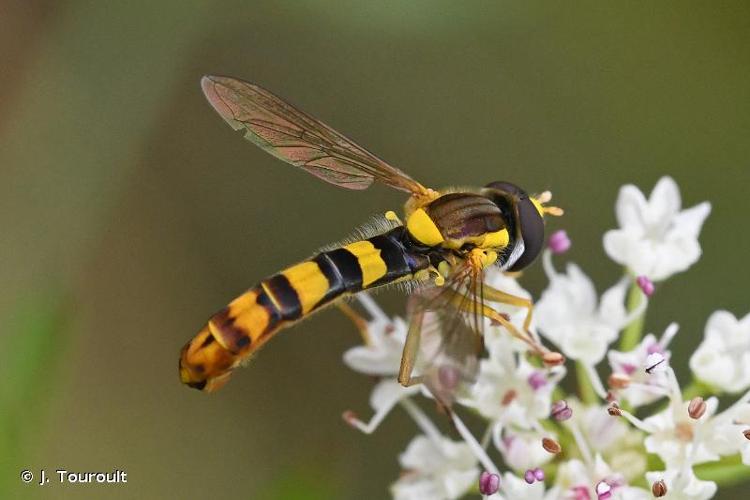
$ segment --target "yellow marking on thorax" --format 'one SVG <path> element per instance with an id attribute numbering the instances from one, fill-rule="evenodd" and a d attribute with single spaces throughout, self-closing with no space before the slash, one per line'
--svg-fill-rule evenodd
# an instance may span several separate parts
<path id="1" fill-rule="evenodd" d="M 412 236 L 420 242 L 428 246 L 435 246 L 445 241 L 440 231 L 424 209 L 420 208 L 413 211 L 407 218 L 407 229 Z"/>
<path id="2" fill-rule="evenodd" d="M 395 222 L 400 225 L 404 225 L 403 224 L 401 220 L 395 212 L 391 210 L 390 210 L 386 212 L 385 212 L 384 216 L 387 220 Z"/>
<path id="3" fill-rule="evenodd" d="M 508 245 L 509 241 L 509 235 L 508 230 L 504 228 L 498 231 L 484 234 L 483 241 L 477 245 L 481 248 L 504 248 Z"/>
<path id="4" fill-rule="evenodd" d="M 363 280 L 362 287 L 366 287 L 384 276 L 387 271 L 387 266 L 384 260 L 380 256 L 380 250 L 375 248 L 371 242 L 364 240 L 352 243 L 343 247 L 348 251 L 354 255 L 357 259 L 362 272 Z"/>
<path id="5" fill-rule="evenodd" d="M 320 269 L 317 263 L 313 261 L 306 261 L 284 270 L 281 274 L 285 276 L 289 282 L 291 286 L 297 293 L 302 309 L 303 314 L 309 313 L 320 301 L 328 290 L 330 285 L 327 279 Z"/>
<path id="6" fill-rule="evenodd" d="M 461 248 L 466 244 L 471 244 L 480 249 L 501 249 L 506 247 L 509 242 L 509 235 L 507 229 L 502 229 L 498 231 L 486 233 L 476 236 L 467 237 L 458 239 L 448 239 L 443 244 L 444 247 L 456 250 Z"/>

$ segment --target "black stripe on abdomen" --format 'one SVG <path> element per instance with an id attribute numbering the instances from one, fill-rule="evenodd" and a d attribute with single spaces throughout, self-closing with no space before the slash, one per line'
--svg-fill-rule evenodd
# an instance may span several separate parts
<path id="1" fill-rule="evenodd" d="M 277 305 L 281 317 L 285 320 L 295 320 L 300 318 L 302 314 L 302 309 L 298 294 L 289 282 L 286 276 L 278 274 L 262 282 L 262 287 L 266 292 L 273 303 Z"/>
<path id="2" fill-rule="evenodd" d="M 336 264 L 335 260 L 330 256 L 330 252 L 325 252 L 316 256 L 312 259 L 318 266 L 321 272 L 327 280 L 329 285 L 327 290 L 324 296 L 316 306 L 317 308 L 328 303 L 347 291 L 343 277 Z"/>
<path id="3" fill-rule="evenodd" d="M 393 232 L 383 234 L 368 239 L 376 249 L 380 250 L 380 257 L 384 262 L 386 266 L 386 274 L 381 278 L 368 286 L 369 288 L 390 283 L 399 278 L 409 275 L 412 271 L 407 260 L 404 246 L 395 238 L 399 237 Z"/>
<path id="4" fill-rule="evenodd" d="M 362 286 L 363 278 L 361 269 L 357 257 L 347 250 L 343 248 L 334 250 L 323 253 L 318 257 L 326 256 L 334 267 L 341 279 L 342 291 L 355 292 L 362 290 Z"/>

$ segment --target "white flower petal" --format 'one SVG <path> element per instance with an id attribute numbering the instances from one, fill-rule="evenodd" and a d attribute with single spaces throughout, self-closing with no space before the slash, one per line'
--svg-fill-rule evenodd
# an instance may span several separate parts
<path id="1" fill-rule="evenodd" d="M 741 455 L 743 464 L 750 466 L 750 445 L 746 444 L 744 444 L 742 448 Z"/>
<path id="2" fill-rule="evenodd" d="M 713 497 L 717 491 L 717 487 L 716 483 L 709 481 L 703 481 L 698 479 L 690 468 L 680 470 L 678 469 L 668 469 L 664 471 L 647 472 L 646 476 L 649 482 L 652 483 L 662 479 L 665 483 L 668 491 L 666 499 L 685 500 L 706 500 Z"/>
<path id="3" fill-rule="evenodd" d="M 455 442 L 443 437 L 439 442 L 435 442 L 425 436 L 421 435 L 414 438 L 399 458 L 399 462 L 407 472 L 391 486 L 391 491 L 395 498 L 406 500 L 414 500 L 427 498 L 442 499 L 456 499 L 464 495 L 477 481 L 479 474 L 475 459 L 468 445 L 462 442 Z"/>
<path id="4" fill-rule="evenodd" d="M 403 399 L 419 392 L 420 386 L 416 385 L 409 387 L 404 387 L 395 380 L 389 378 L 381 381 L 376 385 L 371 394 L 370 399 L 371 406 L 375 411 L 388 406 L 392 406 L 397 402 Z"/>
<path id="5" fill-rule="evenodd" d="M 477 381 L 471 388 L 470 399 L 461 401 L 464 405 L 476 408 L 482 416 L 490 420 L 512 425 L 525 429 L 532 427 L 539 421 L 548 418 L 551 405 L 551 395 L 555 385 L 551 380 L 539 387 L 533 387 L 529 380 L 532 375 L 538 376 L 543 372 L 532 366 L 523 356 L 517 359 L 517 355 L 505 347 L 498 345 L 499 349 L 491 351 L 491 357 L 481 361 Z"/>
<path id="6" fill-rule="evenodd" d="M 387 356 L 387 353 L 375 351 L 365 346 L 359 346 L 347 350 L 344 354 L 344 361 L 347 366 L 356 371 L 370 375 L 377 375 L 382 376 L 394 374 L 394 364 L 392 359 Z"/>
<path id="7" fill-rule="evenodd" d="M 375 320 L 368 323 L 367 327 L 370 343 L 362 346 L 357 346 L 346 351 L 343 357 L 344 363 L 352 369 L 361 373 L 378 376 L 392 376 L 398 373 L 407 329 L 406 323 L 402 319 L 397 317 L 392 321 Z"/>
<path id="8" fill-rule="evenodd" d="M 623 304 L 626 286 L 625 282 L 619 283 L 606 292 L 601 306 L 597 308 L 597 296 L 592 282 L 576 264 L 568 264 L 565 274 L 555 274 L 536 306 L 537 325 L 543 335 L 557 345 L 566 356 L 575 360 L 584 360 L 588 363 L 597 364 L 604 356 L 608 345 L 616 339 L 620 328 L 626 314 Z"/>
<path id="9" fill-rule="evenodd" d="M 665 392 L 668 387 L 668 379 L 665 373 L 648 373 L 644 370 L 648 366 L 647 358 L 651 352 L 659 352 L 663 349 L 653 334 L 647 334 L 633 350 L 626 352 L 610 350 L 607 355 L 613 373 L 626 375 L 630 377 L 631 383 L 627 388 L 618 390 L 618 397 L 626 401 L 635 407 L 641 406 L 651 403 L 664 396 L 659 390 Z M 670 351 L 664 351 L 663 355 L 668 362 L 670 356 Z M 648 390 L 652 387 L 656 390 Z"/>
<path id="10" fill-rule="evenodd" d="M 681 212 L 674 217 L 672 232 L 679 231 L 682 236 L 697 239 L 699 235 L 705 220 L 711 212 L 711 204 L 708 202 L 703 202 L 695 206 Z"/>
<path id="11" fill-rule="evenodd" d="M 740 321 L 727 311 L 716 311 L 711 316 L 706 325 L 704 339 L 690 358 L 690 367 L 697 378 L 728 392 L 737 392 L 742 391 L 750 387 L 750 313 Z"/>
<path id="12" fill-rule="evenodd" d="M 623 326 L 622 323 L 628 314 L 625 305 L 625 297 L 628 290 L 629 284 L 628 280 L 623 279 L 602 294 L 599 309 L 599 317 L 603 323 L 611 325 L 618 330 Z"/>
<path id="13" fill-rule="evenodd" d="M 681 199 L 679 189 L 674 179 L 668 176 L 663 176 L 657 183 L 653 189 L 648 201 L 649 209 L 648 214 L 655 220 L 667 220 L 679 212 L 681 205 Z"/>
<path id="14" fill-rule="evenodd" d="M 471 470 L 464 470 L 450 471 L 443 477 L 443 488 L 448 498 L 461 498 L 477 482 L 479 474 L 475 468 Z"/>
<path id="15" fill-rule="evenodd" d="M 561 343 L 558 344 L 565 355 L 574 360 L 584 360 L 588 363 L 594 365 L 603 359 L 607 349 L 608 345 L 613 339 L 612 333 L 616 333 L 612 329 L 603 326 L 595 327 L 589 326 L 588 328 L 580 330 L 575 334 L 566 335 Z"/>
<path id="16" fill-rule="evenodd" d="M 549 490 L 545 491 L 545 486 L 544 482 L 536 482 L 530 485 L 521 478 L 511 473 L 506 473 L 502 475 L 501 486 L 501 490 L 509 500 L 554 500 L 562 497 L 556 487 Z"/>
<path id="17" fill-rule="evenodd" d="M 678 187 L 671 177 L 664 177 L 658 181 L 647 202 L 642 194 L 635 186 L 629 185 L 622 187 L 615 208 L 620 228 L 606 232 L 603 239 L 604 248 L 608 256 L 616 262 L 625 266 L 638 275 L 644 275 L 655 281 L 667 279 L 672 275 L 685 270 L 695 263 L 702 254 L 698 239 L 703 222 L 710 212 L 710 204 L 705 202 L 680 212 L 681 202 Z"/>
<path id="18" fill-rule="evenodd" d="M 647 207 L 647 201 L 641 191 L 635 185 L 629 184 L 621 187 L 616 203 L 616 217 L 619 225 L 624 228 L 631 227 L 641 228 L 643 224 L 641 214 L 645 212 Z"/>
<path id="19" fill-rule="evenodd" d="M 644 239 L 639 231 L 630 228 L 626 229 L 608 230 L 603 237 L 603 243 L 605 251 L 612 260 L 628 268 L 638 275 L 643 275 L 650 276 L 653 264 L 655 258 L 652 247 L 648 240 Z"/>
<path id="20" fill-rule="evenodd" d="M 633 270 L 638 274 L 642 274 L 647 276 L 654 281 L 662 281 L 673 275 L 686 270 L 700 259 L 702 251 L 697 239 L 681 237 L 676 239 L 667 239 L 658 246 L 653 249 L 649 255 L 650 259 L 650 266 L 637 270 Z M 646 259 L 640 259 L 640 263 Z"/>
<path id="21" fill-rule="evenodd" d="M 507 432 L 503 438 L 503 445 L 500 450 L 506 464 L 511 468 L 518 471 L 522 471 L 532 468 L 539 467 L 550 461 L 553 457 L 550 453 L 546 452 L 540 444 L 542 438 L 546 436 L 555 438 L 553 435 L 547 434 L 542 435 L 534 431 L 519 431 L 517 432 Z"/>

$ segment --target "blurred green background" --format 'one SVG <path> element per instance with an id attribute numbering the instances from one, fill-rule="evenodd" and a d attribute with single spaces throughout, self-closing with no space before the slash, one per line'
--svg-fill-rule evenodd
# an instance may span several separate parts
<path id="1" fill-rule="evenodd" d="M 723 307 L 742 317 L 748 312 L 748 189 L 750 181 L 750 7 L 747 2 L 575 2 L 336 2 L 323 0 L 275 2 L 85 2 L 0 2 L 0 227 L 2 231 L 0 278 L 0 405 L 0 495 L 4 498 L 384 498 L 398 471 L 397 456 L 417 430 L 396 410 L 374 436 L 364 436 L 343 425 L 340 414 L 350 408 L 369 416 L 370 379 L 350 372 L 341 362 L 342 352 L 359 341 L 348 321 L 330 309 L 279 337 L 224 389 L 211 397 L 181 386 L 176 372 L 179 349 L 214 311 L 261 278 L 342 237 L 372 214 L 399 207 L 404 197 L 379 186 L 362 193 L 337 189 L 284 165 L 234 135 L 204 100 L 198 82 L 205 73 L 232 75 L 258 82 L 337 128 L 428 185 L 477 184 L 509 179 L 534 192 L 550 188 L 567 215 L 553 225 L 566 228 L 575 244 L 568 256 L 591 274 L 601 291 L 617 279 L 621 270 L 602 253 L 601 234 L 615 225 L 613 206 L 620 185 L 633 182 L 648 192 L 665 173 L 677 179 L 686 206 L 709 199 L 714 207 L 701 236 L 704 257 L 695 267 L 660 287 L 647 317 L 647 329 L 659 333 L 673 319 L 683 326 L 673 353 L 682 375 L 710 312 Z M 127 470 L 127 486 L 24 486 L 17 476 L 21 469 Z M 524 284 L 537 294 L 544 285 L 539 266 L 526 274 Z M 403 298 L 395 291 L 379 296 L 391 312 L 403 311 Z"/>

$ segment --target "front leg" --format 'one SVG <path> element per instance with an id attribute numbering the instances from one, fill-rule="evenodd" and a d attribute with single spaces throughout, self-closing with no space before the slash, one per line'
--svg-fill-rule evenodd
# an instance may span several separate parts
<path id="1" fill-rule="evenodd" d="M 529 299 L 513 295 L 485 284 L 483 286 L 483 294 L 485 299 L 490 301 L 504 304 L 526 309 L 526 315 L 523 324 L 523 330 L 538 343 L 539 339 L 537 335 L 531 331 L 530 326 L 532 320 L 533 310 L 533 302 Z"/>

